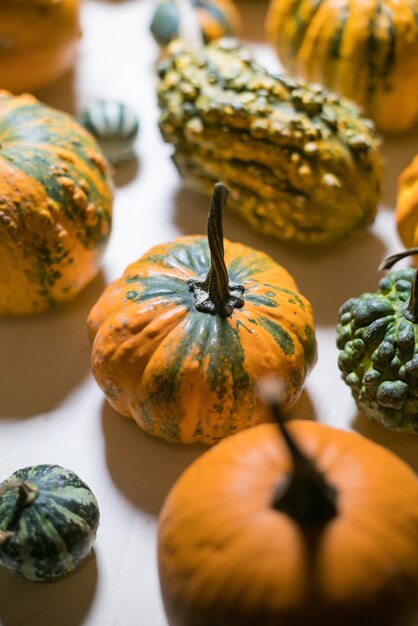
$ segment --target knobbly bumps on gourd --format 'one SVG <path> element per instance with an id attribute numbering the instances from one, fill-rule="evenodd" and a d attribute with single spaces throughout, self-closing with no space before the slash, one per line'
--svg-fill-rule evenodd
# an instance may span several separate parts
<path id="1" fill-rule="evenodd" d="M 113 194 L 110 169 L 94 138 L 70 116 L 42 104 L 30 95 L 14 96 L 5 90 L 0 92 L 0 315 L 18 315 L 42 312 L 75 296 L 99 271 L 101 257 L 110 234 Z"/>
<path id="2" fill-rule="evenodd" d="M 237 40 L 224 38 L 195 51 L 179 40 L 172 42 L 159 68 L 160 78 L 157 88 L 161 113 L 159 123 L 163 138 L 174 146 L 173 159 L 186 184 L 210 194 L 214 182 L 221 179 L 231 190 L 230 207 L 248 221 L 255 230 L 293 244 L 321 245 L 337 240 L 355 228 L 372 222 L 376 212 L 381 183 L 382 171 L 378 137 L 371 122 L 365 119 L 353 103 L 327 92 L 321 87 L 281 76 L 273 76 L 253 60 L 249 52 Z"/>
<path id="3" fill-rule="evenodd" d="M 418 433 L 418 346 L 417 333 L 418 313 L 416 275 L 416 270 L 409 268 L 391 272 L 379 281 L 379 289 L 374 293 L 367 293 L 347 301 L 340 309 L 340 320 L 337 330 L 337 345 L 340 350 L 338 364 L 345 382 L 349 386 L 358 405 L 371 418 L 391 429 Z M 401 259 L 407 253 L 399 255 Z"/>

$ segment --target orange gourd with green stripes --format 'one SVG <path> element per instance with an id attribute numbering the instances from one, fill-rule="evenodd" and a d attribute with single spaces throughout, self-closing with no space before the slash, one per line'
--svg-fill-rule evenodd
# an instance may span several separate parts
<path id="1" fill-rule="evenodd" d="M 90 337 L 93 343 L 92 368 L 97 381 L 112 406 L 120 413 L 134 418 L 142 429 L 170 441 L 188 443 L 200 441 L 210 444 L 265 419 L 266 412 L 255 395 L 254 383 L 261 375 L 272 372 L 283 381 L 286 390 L 284 406 L 290 407 L 297 400 L 306 376 L 316 360 L 316 345 L 312 312 L 309 302 L 299 294 L 293 278 L 267 255 L 240 244 L 222 240 L 221 214 L 226 198 L 226 188 L 219 183 L 215 188 L 208 225 L 209 242 L 202 236 L 181 237 L 170 243 L 156 246 L 127 268 L 122 277 L 109 286 L 91 311 L 88 322 Z"/>
<path id="2" fill-rule="evenodd" d="M 412 0 L 278 0 L 272 0 L 267 21 L 267 27 L 269 38 L 277 50 L 281 63 L 286 69 L 311 81 L 318 82 L 363 106 L 367 115 L 372 118 L 383 132 L 396 133 L 407 131 L 418 119 L 418 0 Z"/>
<path id="3" fill-rule="evenodd" d="M 43 105 L 32 96 L 26 95 L 16 97 L 5 91 L 0 92 L 0 314 L 19 315 L 40 312 L 71 298 L 83 288 L 98 272 L 100 259 L 109 235 L 111 224 L 112 190 L 108 166 L 93 137 L 68 115 Z"/>

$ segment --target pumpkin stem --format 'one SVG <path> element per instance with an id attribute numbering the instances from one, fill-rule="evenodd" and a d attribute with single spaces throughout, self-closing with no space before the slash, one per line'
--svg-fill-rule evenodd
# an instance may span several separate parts
<path id="1" fill-rule="evenodd" d="M 293 472 L 283 481 L 277 487 L 273 496 L 272 505 L 274 509 L 288 515 L 303 526 L 311 526 L 328 522 L 337 515 L 337 490 L 327 482 L 324 476 L 315 466 L 314 462 L 301 451 L 285 425 L 282 411 L 279 404 L 281 393 L 280 385 L 275 377 L 267 376 L 259 382 L 259 389 L 262 401 L 270 407 L 271 411 L 285 441 L 293 461 Z"/>
<path id="2" fill-rule="evenodd" d="M 232 313 L 234 308 L 242 308 L 244 304 L 243 294 L 244 286 L 230 283 L 224 257 L 222 215 L 228 196 L 228 189 L 223 183 L 216 183 L 213 193 L 208 216 L 208 224 L 207 229 L 209 246 L 211 255 L 211 266 L 205 281 L 198 281 L 193 279 L 189 281 L 189 289 L 195 293 L 195 308 L 200 312 L 227 317 Z"/>
<path id="3" fill-rule="evenodd" d="M 418 270 L 416 270 L 411 283 L 411 294 L 405 308 L 405 317 L 410 321 L 414 323 L 418 323 Z M 379 270 L 384 270 L 392 268 L 398 261 L 409 256 L 418 254 L 418 247 L 414 247 L 388 257 L 379 265 Z"/>
<path id="4" fill-rule="evenodd" d="M 0 486 L 0 497 L 4 496 L 8 492 L 15 489 L 17 490 L 16 495 L 16 502 L 19 507 L 23 507 L 30 506 L 35 501 L 39 494 L 39 490 L 37 486 L 33 484 L 13 478 L 3 482 Z"/>

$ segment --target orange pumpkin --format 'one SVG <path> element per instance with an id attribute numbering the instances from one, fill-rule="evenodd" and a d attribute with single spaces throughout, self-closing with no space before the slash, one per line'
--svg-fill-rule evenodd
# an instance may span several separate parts
<path id="1" fill-rule="evenodd" d="M 122 277 L 109 286 L 91 311 L 88 322 L 90 338 L 93 342 L 92 367 L 96 380 L 117 412 L 134 418 L 145 431 L 171 441 L 189 443 L 199 441 L 211 444 L 238 430 L 249 427 L 265 418 L 265 410 L 255 396 L 254 381 L 270 370 L 286 381 L 286 406 L 291 406 L 299 396 L 304 380 L 316 359 L 316 347 L 311 306 L 299 293 L 291 276 L 265 254 L 239 244 L 223 241 L 221 217 L 227 189 L 219 183 L 215 188 L 208 226 L 209 242 L 203 237 L 182 237 L 171 243 L 154 247 L 140 259 L 128 267 Z"/>
<path id="2" fill-rule="evenodd" d="M 275 424 L 263 424 L 227 439 L 195 461 L 178 480 L 165 502 L 159 521 L 158 554 L 161 590 L 170 626 L 412 626 L 418 606 L 418 480 L 412 470 L 390 452 L 356 434 L 340 431 L 315 422 L 293 421 L 281 435 Z"/>
<path id="3" fill-rule="evenodd" d="M 74 64 L 76 53 L 77 43 L 80 36 L 79 15 L 79 0 L 2 0 L 0 4 L 0 88 L 8 89 L 16 93 L 24 91 L 32 92 L 56 80 Z"/>
<path id="4" fill-rule="evenodd" d="M 20 315 L 44 311 L 75 296 L 99 271 L 101 258 L 110 234 L 113 195 L 110 169 L 94 138 L 68 115 L 44 105 L 29 95 L 14 96 L 8 92 L 0 90 L 0 315 Z"/>
<path id="5" fill-rule="evenodd" d="M 402 173 L 399 179 L 398 193 L 396 211 L 396 221 L 398 230 L 400 237 L 406 248 L 410 248 L 418 245 L 418 154 L 412 162 Z"/>

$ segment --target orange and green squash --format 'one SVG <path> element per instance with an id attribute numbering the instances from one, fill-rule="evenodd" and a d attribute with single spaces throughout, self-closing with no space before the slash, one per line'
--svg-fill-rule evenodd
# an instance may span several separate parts
<path id="1" fill-rule="evenodd" d="M 160 514 L 158 537 L 158 558 L 162 597 L 170 626 L 412 626 L 418 609 L 418 480 L 414 472 L 392 453 L 356 434 L 337 430 L 319 423 L 295 420 L 280 432 L 275 424 L 261 424 L 232 436 L 205 453 L 188 468 L 171 490 Z"/>
<path id="2" fill-rule="evenodd" d="M 1 90 L 0 95 L 0 315 L 18 315 L 41 312 L 59 303 L 71 299 L 98 273 L 101 256 L 110 233 L 112 201 L 112 185 L 108 165 L 94 139 L 70 116 L 41 104 L 32 95 L 15 96 Z"/>
<path id="3" fill-rule="evenodd" d="M 189 19 L 196 20 L 196 25 L 199 31 L 199 35 L 205 43 L 225 36 L 236 34 L 240 26 L 240 18 L 237 7 L 232 0 L 160 0 L 157 4 L 150 27 L 154 37 L 160 46 L 166 46 L 173 40 L 179 37 L 187 36 L 187 27 L 185 21 L 184 11 L 187 11 L 187 17 L 190 13 L 190 9 L 196 14 Z"/>
<path id="4" fill-rule="evenodd" d="M 199 441 L 211 444 L 234 432 L 251 426 L 265 418 L 265 410 L 256 397 L 254 382 L 261 375 L 271 371 L 284 380 L 286 388 L 285 406 L 292 406 L 298 397 L 307 374 L 316 361 L 316 345 L 311 305 L 299 294 L 293 278 L 267 255 L 246 246 L 223 239 L 221 216 L 227 193 L 226 188 L 220 183 L 215 186 L 208 224 L 209 242 L 202 236 L 181 237 L 172 242 L 154 247 L 127 268 L 122 277 L 109 286 L 93 308 L 88 319 L 89 334 L 92 342 L 92 368 L 94 376 L 114 409 L 125 416 L 133 417 L 142 429 L 172 442 L 190 443 Z"/>
<path id="5" fill-rule="evenodd" d="M 402 173 L 399 179 L 396 212 L 396 220 L 398 232 L 401 239 L 406 248 L 418 246 L 418 154 L 412 162 Z"/>
<path id="6" fill-rule="evenodd" d="M 0 87 L 18 93 L 24 91 L 33 92 L 53 82 L 71 68 L 75 61 L 78 41 L 81 33 L 79 22 L 79 0 L 2 0 L 0 4 Z"/>
<path id="7" fill-rule="evenodd" d="M 277 50 L 282 66 L 293 74 L 319 83 L 360 104 L 382 132 L 393 133 L 405 132 L 415 124 L 418 118 L 418 0 L 301 0 L 272 0 L 267 20 L 268 37 Z"/>

